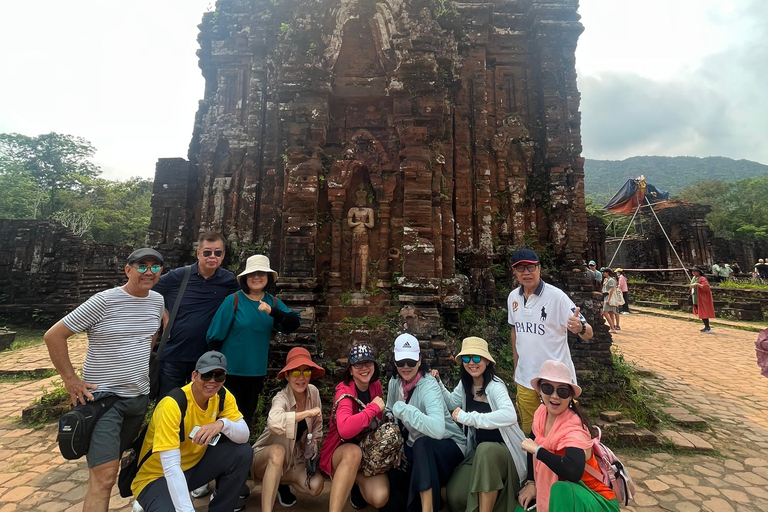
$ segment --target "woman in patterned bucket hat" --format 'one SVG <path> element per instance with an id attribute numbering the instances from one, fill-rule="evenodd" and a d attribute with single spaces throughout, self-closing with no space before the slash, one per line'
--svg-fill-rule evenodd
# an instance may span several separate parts
<path id="1" fill-rule="evenodd" d="M 382 420 L 385 403 L 382 397 L 382 387 L 379 381 L 379 367 L 370 344 L 360 343 L 351 347 L 342 380 L 336 387 L 334 404 L 339 403 L 331 417 L 328 431 L 320 453 L 320 469 L 333 478 L 329 503 L 329 512 L 341 512 L 348 497 L 353 508 L 360 509 L 369 504 L 377 508 L 383 507 L 388 498 L 389 488 L 386 474 L 366 476 L 359 472 L 362 453 L 354 438 L 374 423 Z M 357 400 L 341 397 L 351 395 L 364 403 L 365 407 L 361 408 Z"/>

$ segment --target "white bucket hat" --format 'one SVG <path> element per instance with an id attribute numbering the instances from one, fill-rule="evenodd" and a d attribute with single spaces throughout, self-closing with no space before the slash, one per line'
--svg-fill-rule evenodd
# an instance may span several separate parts
<path id="1" fill-rule="evenodd" d="M 268 257 L 263 255 L 254 255 L 247 259 L 245 270 L 237 275 L 240 277 L 259 271 L 272 273 L 276 281 L 278 277 L 278 273 L 274 270 L 270 268 L 270 262 Z"/>

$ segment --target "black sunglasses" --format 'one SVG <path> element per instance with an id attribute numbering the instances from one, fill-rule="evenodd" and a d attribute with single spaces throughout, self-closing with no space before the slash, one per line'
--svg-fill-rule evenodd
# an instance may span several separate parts
<path id="1" fill-rule="evenodd" d="M 527 272 L 532 273 L 535 271 L 538 266 L 538 264 L 519 264 L 513 267 L 514 270 L 519 273 Z"/>
<path id="2" fill-rule="evenodd" d="M 558 397 L 562 399 L 567 399 L 572 395 L 572 391 L 571 387 L 567 386 L 559 387 L 555 388 L 555 386 L 549 383 L 542 383 L 539 387 L 543 394 L 548 396 L 552 394 L 556 390 Z"/>
<path id="3" fill-rule="evenodd" d="M 482 358 L 482 356 L 476 355 L 465 355 L 461 356 L 461 361 L 468 364 L 471 361 L 477 364 L 481 362 Z"/>
<path id="4" fill-rule="evenodd" d="M 213 251 L 208 249 L 202 251 L 202 255 L 207 258 L 211 256 L 212 254 L 216 256 L 215 257 L 219 258 L 223 256 L 224 252 L 223 250 L 217 250 Z"/>
<path id="5" fill-rule="evenodd" d="M 226 372 L 220 371 L 210 371 L 205 373 L 200 373 L 201 380 L 205 381 L 209 381 L 213 378 L 217 382 L 225 382 L 226 378 Z"/>
<path id="6" fill-rule="evenodd" d="M 405 367 L 406 366 L 412 368 L 416 367 L 417 363 L 418 365 L 418 360 L 408 359 L 403 359 L 395 362 L 395 365 L 399 368 Z"/>

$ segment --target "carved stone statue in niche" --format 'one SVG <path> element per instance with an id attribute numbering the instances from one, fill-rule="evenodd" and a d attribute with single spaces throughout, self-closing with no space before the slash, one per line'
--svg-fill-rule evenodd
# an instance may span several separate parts
<path id="1" fill-rule="evenodd" d="M 368 231 L 374 227 L 374 209 L 366 207 L 367 201 L 367 191 L 360 189 L 355 194 L 356 198 L 355 202 L 356 206 L 350 209 L 347 216 L 348 226 L 352 228 L 352 250 L 351 273 L 351 281 L 354 288 L 360 282 L 360 290 L 364 291 L 367 287 L 369 255 L 369 250 Z"/>

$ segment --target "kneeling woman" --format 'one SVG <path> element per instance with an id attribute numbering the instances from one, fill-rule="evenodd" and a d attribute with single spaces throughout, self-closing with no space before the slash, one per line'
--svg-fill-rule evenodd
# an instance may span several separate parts
<path id="1" fill-rule="evenodd" d="M 397 419 L 404 441 L 403 449 L 396 467 L 388 472 L 390 494 L 387 504 L 381 508 L 381 512 L 437 512 L 441 510 L 441 487 L 446 485 L 454 470 L 465 457 L 466 439 L 446 409 L 439 386 L 434 378 L 427 373 L 421 359 L 418 339 L 409 334 L 401 334 L 395 341 L 393 378 L 389 381 L 386 411 Z"/>
<path id="2" fill-rule="evenodd" d="M 597 462 L 591 448 L 592 444 L 591 426 L 588 419 L 574 400 L 581 394 L 581 388 L 573 382 L 570 369 L 559 361 L 547 360 L 541 367 L 538 376 L 531 381 L 532 388 L 538 391 L 543 404 L 535 412 L 531 437 L 523 441 L 522 447 L 528 454 L 528 479 L 520 493 L 518 512 L 529 507 L 535 499 L 537 512 L 553 511 L 560 512 L 576 511 L 619 512 L 619 504 L 612 490 L 585 470 L 585 463 L 600 473 Z"/>
<path id="3" fill-rule="evenodd" d="M 440 381 L 440 385 L 446 406 L 457 423 L 465 426 L 471 451 L 454 473 L 447 486 L 447 497 L 450 509 L 454 512 L 505 512 L 515 510 L 521 480 L 526 474 L 526 457 L 520 446 L 525 437 L 518 424 L 514 407 L 505 384 L 496 374 L 495 361 L 489 352 L 487 342 L 479 337 L 469 337 L 463 340 L 461 352 L 456 356 L 460 364 L 460 381 L 451 394 Z M 439 379 L 437 371 L 433 370 L 432 375 Z"/>
<path id="4" fill-rule="evenodd" d="M 289 507 L 297 500 L 290 490 L 290 485 L 299 492 L 315 496 L 322 492 L 324 485 L 322 474 L 318 471 L 312 476 L 307 475 L 306 462 L 313 457 L 322 436 L 322 415 L 319 391 L 309 380 L 323 376 L 325 371 L 312 361 L 309 352 L 303 348 L 295 347 L 288 353 L 286 365 L 278 374 L 278 379 L 286 379 L 287 385 L 273 397 L 267 421 L 267 427 L 253 446 L 254 456 L 252 475 L 262 481 L 261 511 L 272 512 L 279 485 L 281 505 Z"/>
<path id="5" fill-rule="evenodd" d="M 331 417 L 328 432 L 320 453 L 320 469 L 333 478 L 330 494 L 329 512 L 341 512 L 348 497 L 353 508 L 362 510 L 368 503 L 377 508 L 383 507 L 388 500 L 389 491 L 387 475 L 366 476 L 358 472 L 362 458 L 362 453 L 355 438 L 374 422 L 382 421 L 385 404 L 382 398 L 382 387 L 379 381 L 379 368 L 370 345 L 358 344 L 351 348 L 343 379 L 336 387 L 334 403 L 338 402 L 335 414 Z M 366 405 L 361 409 L 357 401 L 347 397 L 341 398 L 346 394 L 354 396 Z"/>

